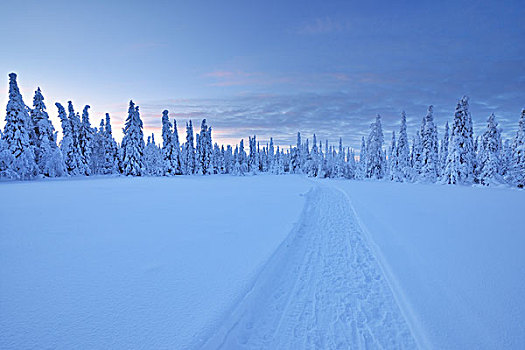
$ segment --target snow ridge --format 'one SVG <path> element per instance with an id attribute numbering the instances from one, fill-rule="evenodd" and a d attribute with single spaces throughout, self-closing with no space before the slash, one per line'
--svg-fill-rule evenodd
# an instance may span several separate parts
<path id="1" fill-rule="evenodd" d="M 317 186 L 308 193 L 307 201 L 299 222 L 295 229 L 263 268 L 252 288 L 223 321 L 210 338 L 197 346 L 207 349 L 256 348 L 291 349 L 317 348 L 330 349 L 369 348 L 417 348 L 416 343 L 377 261 L 368 245 L 356 218 L 345 195 L 336 189 L 325 186 Z"/>

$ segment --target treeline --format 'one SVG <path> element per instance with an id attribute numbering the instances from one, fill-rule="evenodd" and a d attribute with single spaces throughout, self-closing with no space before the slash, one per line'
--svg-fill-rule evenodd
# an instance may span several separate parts
<path id="1" fill-rule="evenodd" d="M 466 96 L 458 102 L 451 127 L 446 123 L 444 136 L 439 140 L 431 105 L 422 121 L 420 129 L 409 143 L 406 127 L 406 115 L 402 113 L 399 132 L 392 134 L 392 140 L 386 148 L 379 114 L 372 124 L 368 138 L 363 138 L 358 156 L 350 147 L 344 147 L 340 138 L 338 147 L 317 141 L 314 133 L 311 145 L 308 139 L 303 142 L 298 132 L 296 146 L 285 149 L 274 146 L 273 139 L 262 147 L 255 136 L 249 137 L 247 149 L 242 139 L 235 148 L 212 143 L 212 130 L 203 119 L 199 133 L 194 133 L 192 121 L 187 122 L 185 142 L 180 143 L 176 121 L 170 121 L 167 109 L 162 113 L 162 147 L 156 144 L 153 133 L 144 143 L 143 126 L 138 107 L 130 100 L 126 122 L 123 130 L 124 136 L 120 145 L 114 140 L 109 114 L 101 120 L 99 127 L 92 128 L 89 117 L 89 106 L 85 106 L 81 115 L 75 111 L 72 103 L 68 102 L 67 111 L 60 103 L 56 103 L 62 130 L 62 140 L 57 145 L 57 134 L 49 118 L 40 88 L 35 92 L 32 109 L 25 105 L 16 81 L 16 73 L 9 76 L 9 97 L 4 129 L 0 139 L 0 177 L 14 179 L 31 179 L 39 177 L 80 176 L 115 174 L 137 176 L 165 176 L 199 174 L 227 174 L 238 175 L 262 173 L 282 174 L 286 173 L 303 174 L 314 177 L 358 179 L 382 179 L 401 182 L 439 182 L 449 184 L 469 184 L 478 183 L 484 185 L 506 184 L 523 188 L 525 181 L 525 108 L 520 115 L 517 133 L 512 140 L 503 140 L 494 115 L 489 116 L 486 129 L 475 138 Z"/>

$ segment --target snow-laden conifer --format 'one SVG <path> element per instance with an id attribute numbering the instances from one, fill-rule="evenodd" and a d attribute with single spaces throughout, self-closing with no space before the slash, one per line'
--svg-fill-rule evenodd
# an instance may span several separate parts
<path id="1" fill-rule="evenodd" d="M 186 141 L 183 147 L 183 162 L 182 171 L 184 175 L 192 174 L 196 171 L 195 160 L 195 149 L 194 142 L 193 127 L 191 119 L 186 125 Z"/>
<path id="2" fill-rule="evenodd" d="M 206 122 L 206 119 L 202 119 L 201 128 L 200 134 L 197 135 L 197 165 L 198 173 L 203 175 L 207 175 L 211 173 L 211 164 L 213 149 L 211 137 L 211 128 L 209 128 Z"/>
<path id="3" fill-rule="evenodd" d="M 84 175 L 91 175 L 91 156 L 92 152 L 94 132 L 91 126 L 89 118 L 89 111 L 90 106 L 86 105 L 83 110 L 81 123 L 78 135 L 78 147 L 80 154 L 80 158 Z"/>
<path id="4" fill-rule="evenodd" d="M 161 149 L 156 145 L 155 140 L 153 132 L 152 135 L 147 137 L 147 143 L 144 152 L 144 162 L 145 174 L 152 176 L 160 176 L 165 174 L 165 166 L 163 161 L 163 157 Z"/>
<path id="5" fill-rule="evenodd" d="M 401 118 L 401 124 L 400 128 L 399 135 L 396 146 L 394 166 L 393 173 L 393 180 L 395 181 L 404 182 L 410 180 L 411 169 L 410 160 L 410 149 L 407 132 L 406 119 L 406 115 L 403 110 Z"/>
<path id="6" fill-rule="evenodd" d="M 35 158 L 35 148 L 31 142 L 31 137 L 33 126 L 28 111 L 18 87 L 15 72 L 9 75 L 9 98 L 6 110 L 5 124 L 2 139 L 4 143 L 3 158 L 2 163 L 6 163 L 5 169 L 1 169 L 3 176 L 18 179 L 30 179 L 37 175 L 39 170 Z"/>
<path id="7" fill-rule="evenodd" d="M 386 169 L 385 168 L 385 162 L 383 150 L 383 145 L 384 141 L 381 123 L 381 119 L 380 115 L 377 115 L 375 122 L 371 124 L 371 128 L 367 143 L 366 154 L 367 165 L 366 166 L 366 178 L 382 179 L 384 177 Z"/>
<path id="8" fill-rule="evenodd" d="M 169 120 L 168 114 L 168 110 L 164 110 L 162 117 L 162 138 L 163 140 L 162 151 L 163 175 L 175 175 L 177 166 L 177 156 L 178 150 L 176 150 L 173 141 L 173 136 L 172 124 Z"/>
<path id="9" fill-rule="evenodd" d="M 449 149 L 445 171 L 443 175 L 443 182 L 450 184 L 471 184 L 474 180 L 474 159 L 475 157 L 473 139 L 472 120 L 468 108 L 468 97 L 463 97 L 457 104 L 455 115 L 450 138 Z"/>
<path id="10" fill-rule="evenodd" d="M 104 134 L 104 138 L 105 144 L 104 148 L 105 154 L 105 158 L 103 166 L 103 174 L 114 174 L 118 173 L 119 169 L 118 150 L 118 145 L 113 137 L 110 116 L 107 112 L 105 116 Z"/>
<path id="11" fill-rule="evenodd" d="M 433 106 L 429 106 L 427 114 L 422 124 L 421 131 L 421 154 L 420 159 L 419 180 L 426 182 L 435 182 L 439 174 L 438 141 L 437 129 L 433 120 Z"/>
<path id="12" fill-rule="evenodd" d="M 141 176 L 145 175 L 144 162 L 143 158 L 145 145 L 143 134 L 143 124 L 141 118 L 140 119 L 139 107 L 134 104 L 132 100 L 129 104 L 128 115 L 123 131 L 124 135 L 122 142 L 122 145 L 119 151 L 119 164 L 120 172 L 124 175 Z"/>
<path id="13" fill-rule="evenodd" d="M 33 143 L 35 154 L 35 160 L 39 170 L 39 173 L 45 176 L 52 177 L 62 176 L 66 175 L 66 171 L 62 153 L 58 147 L 57 142 L 56 132 L 47 112 L 43 96 L 39 87 L 36 89 L 33 101 L 33 107 L 31 110 L 31 117 L 33 129 Z"/>
<path id="14" fill-rule="evenodd" d="M 391 144 L 389 148 L 387 160 L 388 167 L 387 168 L 388 179 L 392 181 L 396 178 L 395 174 L 396 170 L 396 153 L 397 145 L 396 140 L 395 131 L 392 132 L 392 137 Z"/>
<path id="15" fill-rule="evenodd" d="M 501 156 L 502 144 L 500 131 L 498 128 L 498 124 L 493 113 L 488 117 L 487 127 L 484 133 L 483 133 L 479 147 L 479 165 L 480 169 L 479 174 L 479 182 L 484 185 L 489 185 L 502 183 L 503 181 L 501 174 Z"/>

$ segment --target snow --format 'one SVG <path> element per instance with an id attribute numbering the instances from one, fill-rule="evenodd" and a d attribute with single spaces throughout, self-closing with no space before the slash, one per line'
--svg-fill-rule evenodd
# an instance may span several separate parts
<path id="1" fill-rule="evenodd" d="M 412 335 L 375 258 L 364 239 L 358 223 L 350 208 L 348 201 L 342 192 L 328 186 L 318 186 L 308 193 L 306 205 L 298 225 L 264 268 L 252 288 L 202 347 L 204 349 L 321 349 L 382 348 L 386 349 L 411 348 L 416 346 Z"/>
<path id="2" fill-rule="evenodd" d="M 169 178 L 100 177 L 23 182 L 0 183 L 0 349 L 51 348 L 291 348 L 416 348 L 454 349 L 525 348 L 525 304 L 522 299 L 525 282 L 525 232 L 523 224 L 524 192 L 515 189 L 393 183 L 377 181 L 312 180 L 300 175 L 260 176 L 180 176 Z"/>
<path id="3" fill-rule="evenodd" d="M 215 176 L 211 177 L 137 178 L 97 178 L 17 183 L 0 183 L 0 209 L 2 225 L 0 231 L 0 349 L 50 348 L 186 348 L 209 327 L 215 325 L 229 307 L 243 294 L 258 270 L 277 248 L 291 230 L 301 211 L 311 183 L 306 179 L 288 176 L 268 176 L 246 177 Z"/>
<path id="4" fill-rule="evenodd" d="M 523 222 L 523 209 L 525 205 L 525 197 L 522 191 L 505 188 L 490 188 L 374 182 L 330 181 L 347 193 L 383 267 L 418 342 L 423 348 L 456 349 L 525 348 L 525 303 L 522 298 L 525 285 L 525 228 Z"/>

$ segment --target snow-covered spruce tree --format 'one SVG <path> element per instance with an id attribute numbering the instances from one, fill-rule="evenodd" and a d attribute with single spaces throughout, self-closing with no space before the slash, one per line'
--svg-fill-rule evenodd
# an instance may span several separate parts
<path id="1" fill-rule="evenodd" d="M 445 125 L 445 129 L 443 138 L 441 141 L 440 149 L 439 154 L 440 163 L 440 167 L 439 171 L 441 176 L 443 174 L 445 170 L 449 147 L 449 127 L 448 120 Z"/>
<path id="2" fill-rule="evenodd" d="M 257 159 L 257 153 L 256 134 L 252 137 L 249 136 L 249 145 L 248 166 L 248 171 L 253 174 L 255 174 L 259 169 Z"/>
<path id="3" fill-rule="evenodd" d="M 513 170 L 514 170 L 513 153 L 512 144 L 511 146 L 510 140 L 506 139 L 503 143 L 502 147 L 501 156 L 501 175 L 505 183 L 512 185 L 514 185 Z"/>
<path id="4" fill-rule="evenodd" d="M 366 142 L 364 136 L 363 138 L 362 136 L 361 145 L 359 156 L 359 163 L 358 161 L 357 166 L 356 179 L 357 179 L 361 180 L 366 178 L 366 165 L 367 161 L 366 158 Z"/>
<path id="5" fill-rule="evenodd" d="M 474 159 L 475 157 L 473 139 L 472 120 L 468 108 L 468 97 L 463 97 L 457 104 L 454 120 L 452 128 L 446 167 L 443 175 L 442 182 L 449 184 L 472 184 L 474 180 Z"/>
<path id="6" fill-rule="evenodd" d="M 248 171 L 248 165 L 247 156 L 244 147 L 244 141 L 245 140 L 241 139 L 239 144 L 238 159 L 239 164 L 240 168 L 240 175 L 245 175 Z"/>
<path id="7" fill-rule="evenodd" d="M 58 116 L 61 122 L 62 132 L 63 137 L 60 143 L 60 146 L 63 157 L 66 170 L 68 175 L 74 176 L 79 174 L 79 170 L 77 154 L 74 145 L 73 130 L 71 122 L 67 115 L 65 109 L 59 102 L 55 103 L 58 110 Z"/>
<path id="8" fill-rule="evenodd" d="M 275 174 L 282 175 L 280 174 L 284 174 L 285 170 L 284 165 L 285 162 L 283 150 L 280 150 L 280 149 L 279 145 L 277 148 L 276 157 L 277 157 L 276 161 L 277 167 L 276 165 L 276 170 Z"/>
<path id="9" fill-rule="evenodd" d="M 193 127 L 191 119 L 188 124 L 186 122 L 186 141 L 183 148 L 183 164 L 182 171 L 184 175 L 194 174 L 195 170 L 195 151 L 194 142 Z"/>
<path id="10" fill-rule="evenodd" d="M 104 141 L 104 148 L 105 154 L 102 174 L 115 174 L 119 172 L 118 147 L 116 142 L 113 137 L 111 124 L 110 117 L 107 112 L 105 116 Z"/>
<path id="11" fill-rule="evenodd" d="M 388 179 L 392 181 L 396 180 L 395 179 L 396 165 L 396 151 L 397 147 L 396 140 L 395 131 L 392 132 L 392 137 L 391 144 L 389 148 L 388 159 L 387 158 L 388 169 L 387 173 L 388 175 Z"/>
<path id="12" fill-rule="evenodd" d="M 518 130 L 515 137 L 512 147 L 513 155 L 513 170 L 512 168 L 513 175 L 512 177 L 516 186 L 520 188 L 525 188 L 525 109 L 523 109 L 520 118 L 518 126 Z"/>
<path id="13" fill-rule="evenodd" d="M 335 178 L 339 178 L 344 177 L 345 161 L 345 156 L 342 144 L 342 138 L 339 138 L 339 142 L 338 151 L 334 158 L 334 166 L 333 177 Z"/>
<path id="14" fill-rule="evenodd" d="M 31 142 L 31 135 L 33 131 L 33 126 L 26 106 L 20 93 L 16 80 L 16 74 L 12 72 L 9 76 L 9 99 L 7 104 L 4 130 L 2 137 L 4 150 L 2 152 L 2 161 L 4 169 L 0 169 L 3 176 L 16 179 L 30 179 L 37 175 L 39 171 L 35 158 L 35 148 Z"/>
<path id="15" fill-rule="evenodd" d="M 308 154 L 306 164 L 305 162 L 307 175 L 311 177 L 315 177 L 318 176 L 318 172 L 319 170 L 318 165 L 319 159 L 319 155 L 316 136 L 314 133 L 313 138 L 313 142 L 311 152 Z"/>
<path id="16" fill-rule="evenodd" d="M 411 155 L 411 179 L 414 181 L 418 180 L 421 169 L 421 163 L 422 165 L 421 158 L 422 149 L 421 142 L 421 133 L 417 131 L 413 139 Z"/>
<path id="17" fill-rule="evenodd" d="M 291 150 L 290 172 L 300 174 L 301 172 L 301 168 L 300 168 L 302 160 L 301 161 L 302 155 L 302 153 L 301 136 L 299 131 L 297 134 L 297 144 L 295 148 Z"/>
<path id="18" fill-rule="evenodd" d="M 128 115 L 123 131 L 124 135 L 121 147 L 119 151 L 119 165 L 120 171 L 123 175 L 140 176 L 145 175 L 143 156 L 145 146 L 143 134 L 143 124 L 140 117 L 139 108 L 131 100 L 129 104 Z"/>
<path id="19" fill-rule="evenodd" d="M 200 174 L 202 173 L 201 168 L 201 162 L 199 161 L 200 157 L 200 149 L 201 145 L 200 138 L 200 134 L 196 132 L 195 137 L 195 174 Z"/>
<path id="20" fill-rule="evenodd" d="M 224 153 L 225 173 L 228 174 L 232 174 L 235 162 L 235 159 L 233 154 L 233 150 L 231 145 L 227 145 L 227 147 Z"/>
<path id="21" fill-rule="evenodd" d="M 274 138 L 270 137 L 270 141 L 268 151 L 268 172 L 273 173 L 275 173 L 276 167 L 276 161 L 275 163 L 276 157 L 274 145 L 273 139 Z"/>
<path id="22" fill-rule="evenodd" d="M 239 148 L 236 144 L 235 150 L 233 154 L 233 164 L 231 172 L 232 175 L 240 176 L 238 175 L 244 175 L 244 173 L 242 173 L 240 161 L 239 150 Z"/>
<path id="23" fill-rule="evenodd" d="M 92 174 L 103 174 L 103 166 L 105 158 L 105 130 L 104 119 L 101 119 L 100 123 L 98 128 L 94 128 L 94 132 L 93 136 L 92 147 L 91 161 L 90 168 Z"/>
<path id="24" fill-rule="evenodd" d="M 484 185 L 489 185 L 502 183 L 503 181 L 501 174 L 501 154 L 502 144 L 500 132 L 494 114 L 491 114 L 488 119 L 486 131 L 483 133 L 479 147 L 479 182 Z"/>
<path id="25" fill-rule="evenodd" d="M 35 154 L 35 160 L 39 170 L 39 173 L 45 176 L 50 177 L 64 176 L 66 172 L 64 161 L 60 150 L 57 145 L 56 138 L 56 133 L 54 127 L 49 118 L 40 88 L 37 88 L 33 100 L 33 108 L 31 111 L 31 117 L 33 128 L 33 143 Z"/>
<path id="26" fill-rule="evenodd" d="M 80 149 L 79 137 L 81 126 L 81 122 L 80 115 L 75 112 L 72 102 L 68 100 L 68 114 L 67 118 L 69 122 L 70 133 L 71 139 L 71 143 L 67 153 L 62 148 L 62 152 L 64 157 L 67 171 L 69 175 L 73 176 L 80 175 L 85 175 L 86 171 L 85 165 L 82 160 L 82 153 Z"/>
<path id="27" fill-rule="evenodd" d="M 384 177 L 386 169 L 385 168 L 385 162 L 383 150 L 383 145 L 384 141 L 381 123 L 381 119 L 380 115 L 377 115 L 375 122 L 371 124 L 371 130 L 368 138 L 366 152 L 367 159 L 366 172 L 366 178 L 382 179 Z"/>
<path id="28" fill-rule="evenodd" d="M 356 173 L 357 169 L 355 159 L 355 155 L 353 149 L 349 148 L 348 147 L 347 164 L 345 175 L 345 177 L 349 179 L 355 179 L 356 177 Z"/>
<path id="29" fill-rule="evenodd" d="M 303 146 L 301 158 L 301 163 L 300 165 L 302 173 L 305 173 L 306 165 L 307 160 L 310 154 L 309 140 L 307 137 L 306 142 L 303 143 Z"/>
<path id="30" fill-rule="evenodd" d="M 323 152 L 322 140 L 319 141 L 318 152 L 317 169 L 317 173 L 316 177 L 323 178 L 324 176 L 324 170 L 325 156 L 325 152 Z"/>
<path id="31" fill-rule="evenodd" d="M 91 163 L 92 145 L 93 141 L 94 133 L 90 123 L 88 109 L 89 111 L 90 106 L 86 105 L 83 110 L 81 123 L 78 136 L 78 146 L 80 153 L 80 158 L 82 163 L 82 167 L 84 171 L 84 175 L 91 175 Z"/>
<path id="32" fill-rule="evenodd" d="M 224 172 L 224 148 L 221 149 L 217 143 L 215 143 L 213 148 L 213 152 L 212 163 L 213 174 L 223 174 Z"/>
<path id="33" fill-rule="evenodd" d="M 437 129 L 433 121 L 433 107 L 432 105 L 428 107 L 428 112 L 422 124 L 421 131 L 421 165 L 419 173 L 419 179 L 424 182 L 434 182 L 437 180 L 439 173 L 438 140 Z"/>
<path id="34" fill-rule="evenodd" d="M 198 173 L 204 175 L 212 174 L 211 163 L 213 153 L 213 149 L 211 137 L 211 128 L 208 127 L 206 123 L 206 119 L 202 119 L 201 128 L 200 134 L 197 135 L 197 165 Z"/>
<path id="35" fill-rule="evenodd" d="M 162 147 L 163 169 L 162 174 L 168 176 L 176 174 L 177 162 L 176 155 L 177 157 L 178 150 L 175 149 L 173 141 L 173 136 L 172 124 L 169 120 L 168 114 L 168 110 L 164 110 L 162 117 L 162 133 L 163 143 Z M 149 148 L 153 149 L 152 146 Z"/>
<path id="36" fill-rule="evenodd" d="M 175 161 L 175 168 L 174 172 L 177 176 L 182 174 L 182 159 L 181 148 L 180 146 L 178 133 L 176 120 L 174 118 L 173 120 L 173 133 L 171 141 L 173 146 L 174 157 L 173 157 Z"/>
<path id="37" fill-rule="evenodd" d="M 400 128 L 399 135 L 396 146 L 394 167 L 393 174 L 393 180 L 395 181 L 402 182 L 409 181 L 411 172 L 410 157 L 410 148 L 407 134 L 406 125 L 406 115 L 404 111 L 402 113 L 401 124 Z"/>
<path id="38" fill-rule="evenodd" d="M 146 146 L 144 152 L 144 160 L 145 174 L 152 176 L 161 176 L 165 174 L 165 168 L 162 152 L 160 148 L 156 145 L 153 132 L 152 135 L 148 137 Z"/>

